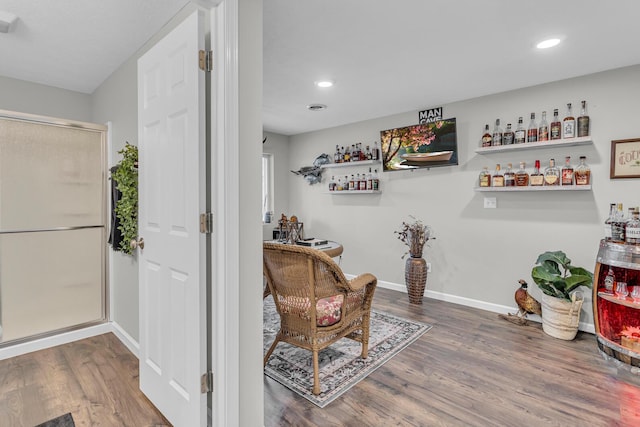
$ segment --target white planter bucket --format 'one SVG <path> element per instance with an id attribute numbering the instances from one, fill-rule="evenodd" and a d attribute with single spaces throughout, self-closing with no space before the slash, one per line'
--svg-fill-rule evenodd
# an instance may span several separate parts
<path id="1" fill-rule="evenodd" d="M 565 340 L 573 340 L 577 334 L 580 317 L 581 308 L 584 300 L 581 292 L 574 292 L 572 295 L 572 301 L 567 301 L 563 299 L 554 297 L 542 293 L 542 323 L 544 332 L 553 337 Z"/>

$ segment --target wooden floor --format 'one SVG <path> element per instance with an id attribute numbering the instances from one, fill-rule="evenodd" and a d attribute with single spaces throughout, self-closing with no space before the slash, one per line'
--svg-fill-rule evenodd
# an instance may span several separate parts
<path id="1" fill-rule="evenodd" d="M 496 314 L 463 306 L 427 299 L 422 306 L 410 305 L 406 294 L 378 288 L 374 301 L 374 308 L 434 325 L 431 330 L 335 401 L 322 410 L 265 376 L 265 427 L 286 426 L 629 426 L 640 426 L 640 380 L 603 358 L 598 351 L 594 335 L 582 333 L 573 341 L 558 340 L 544 334 L 539 324 L 520 327 L 500 319 Z M 0 362 L 0 427 L 30 427 L 67 412 L 72 412 L 77 426 L 164 426 L 169 424 L 138 389 L 138 361 L 111 333 L 1 361 Z"/>
<path id="2" fill-rule="evenodd" d="M 379 288 L 374 299 L 374 308 L 433 325 L 430 331 L 322 410 L 265 376 L 265 426 L 590 426 L 640 426 L 640 380 L 602 357 L 598 351 L 594 334 L 580 333 L 574 341 L 564 341 L 547 336 L 537 323 L 523 327 L 502 320 L 494 313 L 425 298 L 423 306 L 410 305 L 406 294 Z"/>
<path id="3" fill-rule="evenodd" d="M 31 427 L 71 411 L 76 426 L 136 427 L 151 426 L 165 426 L 170 425 L 138 389 L 138 359 L 111 333 L 0 361 L 0 427 Z"/>

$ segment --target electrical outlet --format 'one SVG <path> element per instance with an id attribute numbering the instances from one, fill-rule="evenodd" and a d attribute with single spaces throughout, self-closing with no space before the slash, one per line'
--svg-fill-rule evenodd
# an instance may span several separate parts
<path id="1" fill-rule="evenodd" d="M 485 197 L 484 200 L 484 208 L 490 208 L 494 209 L 497 208 L 497 201 L 495 197 Z"/>
<path id="2" fill-rule="evenodd" d="M 427 273 L 430 273 L 431 271 L 431 263 L 427 262 L 426 266 L 427 268 Z"/>

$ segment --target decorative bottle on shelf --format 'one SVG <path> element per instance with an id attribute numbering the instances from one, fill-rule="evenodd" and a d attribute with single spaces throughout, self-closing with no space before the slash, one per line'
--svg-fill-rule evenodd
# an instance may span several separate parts
<path id="1" fill-rule="evenodd" d="M 533 186 L 543 186 L 544 182 L 544 177 L 542 173 L 540 171 L 540 160 L 535 160 L 533 173 L 530 176 L 530 185 Z"/>
<path id="2" fill-rule="evenodd" d="M 529 175 L 526 171 L 525 166 L 526 166 L 525 162 L 520 162 L 520 166 L 518 171 L 516 171 L 515 176 L 515 185 L 519 187 L 525 187 L 529 185 Z"/>
<path id="3" fill-rule="evenodd" d="M 336 164 L 341 162 L 341 156 L 340 152 L 339 145 L 336 145 L 336 149 L 334 155 L 334 163 L 336 163 Z"/>
<path id="4" fill-rule="evenodd" d="M 614 291 L 615 281 L 615 276 L 613 270 L 611 266 L 609 266 L 608 272 L 604 280 L 605 292 L 605 293 L 613 295 Z"/>
<path id="5" fill-rule="evenodd" d="M 481 139 L 482 147 L 490 147 L 492 144 L 492 135 L 489 130 L 489 125 L 485 123 L 485 128 Z"/>
<path id="6" fill-rule="evenodd" d="M 548 141 L 549 139 L 549 131 L 548 124 L 546 118 L 546 111 L 542 111 L 542 114 L 540 124 L 538 130 L 538 141 Z"/>
<path id="7" fill-rule="evenodd" d="M 335 191 L 336 187 L 336 183 L 334 177 L 333 175 L 329 183 L 329 191 Z"/>
<path id="8" fill-rule="evenodd" d="M 526 142 L 526 132 L 523 126 L 523 118 L 519 116 L 518 123 L 514 134 L 515 136 L 514 141 L 517 145 L 518 144 Z"/>
<path id="9" fill-rule="evenodd" d="M 504 187 L 504 176 L 501 171 L 501 167 L 500 164 L 496 164 L 495 172 L 494 173 L 492 177 L 492 182 L 491 186 L 494 187 Z"/>
<path id="10" fill-rule="evenodd" d="M 496 120 L 492 135 L 492 146 L 501 146 L 503 143 L 503 134 L 502 129 L 500 126 L 500 119 L 496 119 Z"/>
<path id="11" fill-rule="evenodd" d="M 570 138 L 574 138 L 576 134 L 575 123 L 575 119 L 572 114 L 572 104 L 568 102 L 567 107 L 567 111 L 565 116 L 563 120 L 563 130 L 562 137 L 565 139 Z"/>
<path id="12" fill-rule="evenodd" d="M 378 149 L 377 141 L 374 141 L 374 143 L 371 155 L 372 155 L 372 160 L 377 161 L 379 158 L 379 147 Z"/>
<path id="13" fill-rule="evenodd" d="M 372 153 L 369 145 L 367 145 L 365 154 L 366 156 L 366 160 L 372 160 Z"/>
<path id="14" fill-rule="evenodd" d="M 577 137 L 585 137 L 589 135 L 590 119 L 587 112 L 586 101 L 583 100 L 581 104 L 581 113 L 577 120 Z"/>
<path id="15" fill-rule="evenodd" d="M 612 223 L 614 222 L 616 213 L 616 203 L 611 203 L 610 205 L 610 209 L 609 216 L 605 221 L 604 225 L 605 235 L 605 240 L 607 241 L 611 241 L 612 239 Z"/>
<path id="16" fill-rule="evenodd" d="M 373 191 L 379 191 L 379 179 L 377 173 L 377 169 L 374 169 L 374 173 L 372 179 L 372 183 Z"/>
<path id="17" fill-rule="evenodd" d="M 556 186 L 560 184 L 560 171 L 555 165 L 555 160 L 550 158 L 549 163 L 549 167 L 545 168 L 544 175 L 544 186 Z"/>
<path id="18" fill-rule="evenodd" d="M 570 163 L 570 156 L 566 156 L 564 165 L 561 171 L 561 185 L 574 185 L 574 170 Z"/>
<path id="19" fill-rule="evenodd" d="M 503 145 L 510 145 L 514 143 L 515 136 L 510 123 L 508 123 L 505 131 L 503 134 Z"/>
<path id="20" fill-rule="evenodd" d="M 580 163 L 576 168 L 574 172 L 575 184 L 578 185 L 590 185 L 590 174 L 591 172 L 589 167 L 586 163 L 586 156 L 580 156 Z"/>
<path id="21" fill-rule="evenodd" d="M 367 190 L 367 182 L 366 175 L 367 174 L 363 173 L 360 175 L 360 179 L 359 190 L 363 191 L 366 190 Z"/>
<path id="22" fill-rule="evenodd" d="M 343 161 L 346 162 L 350 162 L 351 160 L 351 154 L 348 144 L 343 151 Z"/>
<path id="23" fill-rule="evenodd" d="M 553 140 L 557 140 L 562 138 L 562 125 L 559 119 L 558 112 L 558 108 L 554 109 L 554 115 L 553 120 L 550 126 L 550 139 Z"/>
<path id="24" fill-rule="evenodd" d="M 484 166 L 482 171 L 480 172 L 479 177 L 479 187 L 490 187 L 491 185 L 491 175 L 488 170 L 488 166 Z"/>
<path id="25" fill-rule="evenodd" d="M 369 171 L 367 175 L 367 180 L 366 189 L 370 191 L 371 190 L 373 190 L 373 178 L 371 170 L 371 168 L 369 168 Z"/>
<path id="26" fill-rule="evenodd" d="M 515 185 L 515 174 L 512 168 L 512 164 L 508 162 L 507 167 L 507 168 L 504 173 L 504 183 L 505 187 L 514 187 Z"/>
<path id="27" fill-rule="evenodd" d="M 612 242 L 621 243 L 625 243 L 625 234 L 626 222 L 624 218 L 623 209 L 623 204 L 618 202 L 617 207 L 616 215 L 612 224 Z"/>
<path id="28" fill-rule="evenodd" d="M 530 123 L 527 132 L 527 142 L 537 142 L 538 140 L 538 129 L 537 125 L 535 121 L 535 114 L 536 113 L 532 112 L 530 117 L 531 117 Z"/>
<path id="29" fill-rule="evenodd" d="M 338 182 L 337 180 L 335 191 L 344 191 L 343 184 L 340 178 L 338 178 Z"/>
<path id="30" fill-rule="evenodd" d="M 635 207 L 631 212 L 631 218 L 627 222 L 626 226 L 625 239 L 625 243 L 633 245 L 640 245 L 640 211 L 638 207 Z"/>

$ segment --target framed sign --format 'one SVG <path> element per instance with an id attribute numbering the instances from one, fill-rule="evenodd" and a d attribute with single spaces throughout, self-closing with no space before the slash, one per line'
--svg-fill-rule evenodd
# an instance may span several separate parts
<path id="1" fill-rule="evenodd" d="M 610 179 L 631 178 L 640 178 L 640 138 L 635 139 L 615 140 L 611 140 L 611 152 L 610 175 Z"/>

